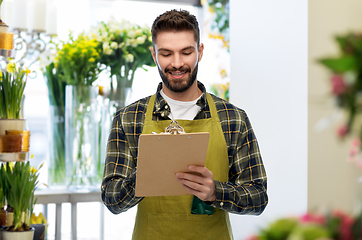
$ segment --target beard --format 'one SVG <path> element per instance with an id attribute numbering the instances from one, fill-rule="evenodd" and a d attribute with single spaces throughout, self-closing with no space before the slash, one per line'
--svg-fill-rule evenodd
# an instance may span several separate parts
<path id="1" fill-rule="evenodd" d="M 194 83 L 195 82 L 198 70 L 198 62 L 197 64 L 192 72 L 190 67 L 182 67 L 178 69 L 173 67 L 171 68 L 166 68 L 164 72 L 158 67 L 158 70 L 160 75 L 163 82 L 167 88 L 174 92 L 183 92 L 189 89 Z M 182 81 L 176 81 L 170 80 L 166 77 L 165 73 L 171 72 L 172 71 L 188 72 L 191 73 L 189 77 L 186 82 Z"/>

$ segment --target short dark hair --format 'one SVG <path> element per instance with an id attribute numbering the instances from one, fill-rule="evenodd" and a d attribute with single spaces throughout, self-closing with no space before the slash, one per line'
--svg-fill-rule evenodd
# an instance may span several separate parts
<path id="1" fill-rule="evenodd" d="M 158 33 L 166 31 L 193 31 L 195 39 L 198 47 L 200 43 L 200 34 L 199 25 L 196 17 L 185 10 L 179 10 L 173 9 L 164 13 L 160 15 L 154 20 L 151 30 L 152 36 L 153 46 L 155 46 L 156 40 Z"/>

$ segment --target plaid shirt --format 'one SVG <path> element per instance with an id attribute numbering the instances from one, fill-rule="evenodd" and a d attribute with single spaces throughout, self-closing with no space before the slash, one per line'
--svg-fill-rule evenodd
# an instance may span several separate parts
<path id="1" fill-rule="evenodd" d="M 228 149 L 229 167 L 229 182 L 223 182 L 215 181 L 216 187 L 216 199 L 211 205 L 232 213 L 243 214 L 251 214 L 258 215 L 263 212 L 268 202 L 267 191 L 267 178 L 256 138 L 248 118 L 245 112 L 222 99 L 212 95 L 218 114 Z M 139 197 L 135 197 L 135 185 L 138 148 L 138 141 L 139 137 L 142 132 L 148 102 L 150 97 L 146 97 L 118 111 L 114 118 L 107 146 L 107 154 L 102 185 L 102 199 L 104 203 L 111 212 L 117 214 L 125 211 L 139 203 L 143 198 Z M 168 120 L 170 109 L 167 103 L 160 94 L 162 84 L 160 83 L 158 87 L 153 112 L 153 121 Z M 209 106 L 206 100 L 206 91 L 204 86 L 198 81 L 198 86 L 203 92 L 203 96 L 198 100 L 197 104 L 201 109 L 194 119 L 203 119 L 211 117 Z"/>

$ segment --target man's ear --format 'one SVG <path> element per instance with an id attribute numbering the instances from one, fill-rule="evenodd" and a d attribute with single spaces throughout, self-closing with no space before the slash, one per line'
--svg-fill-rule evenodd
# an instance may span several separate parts
<path id="1" fill-rule="evenodd" d="M 202 42 L 199 46 L 198 50 L 199 56 L 198 61 L 200 62 L 203 56 L 204 46 L 204 45 Z"/>
<path id="2" fill-rule="evenodd" d="M 148 48 L 150 49 L 153 59 L 155 63 L 156 65 L 157 63 L 155 51 L 153 47 Z"/>

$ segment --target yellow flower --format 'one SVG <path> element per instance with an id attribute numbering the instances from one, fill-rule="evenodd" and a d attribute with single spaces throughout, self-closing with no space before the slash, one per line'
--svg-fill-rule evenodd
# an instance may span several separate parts
<path id="1" fill-rule="evenodd" d="M 14 73 L 16 69 L 16 64 L 14 63 L 8 63 L 7 66 L 7 72 L 12 73 Z"/>
<path id="2" fill-rule="evenodd" d="M 0 83 L 2 80 L 3 75 L 2 77 L 3 74 L 2 71 L 0 71 Z"/>
<path id="3" fill-rule="evenodd" d="M 27 76 L 31 73 L 31 69 L 30 71 L 27 67 L 26 69 L 21 71 L 21 73 L 25 73 L 26 77 Z"/>
<path id="4" fill-rule="evenodd" d="M 95 62 L 95 60 L 92 56 L 89 60 L 89 62 Z"/>
<path id="5" fill-rule="evenodd" d="M 10 169 L 12 171 L 15 164 L 13 163 L 15 162 L 9 162 L 9 165 L 8 165 Z M 5 169 L 7 166 L 7 165 L 5 165 Z"/>
<path id="6" fill-rule="evenodd" d="M 223 69 L 220 73 L 221 77 L 223 78 L 227 77 L 227 73 L 225 69 Z"/>
<path id="7" fill-rule="evenodd" d="M 34 175 L 37 171 L 37 169 L 33 167 L 32 166 L 31 171 Z"/>
<path id="8" fill-rule="evenodd" d="M 33 213 L 30 219 L 31 224 L 43 224 L 47 225 L 47 221 L 45 217 L 44 217 L 42 213 L 38 213 L 40 214 L 37 216 Z"/>

